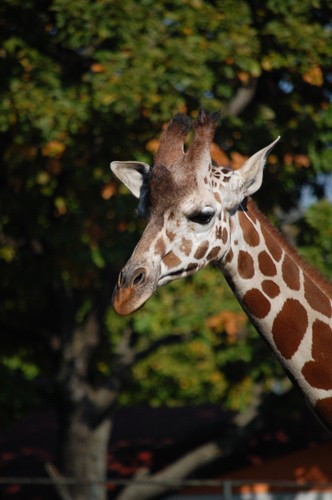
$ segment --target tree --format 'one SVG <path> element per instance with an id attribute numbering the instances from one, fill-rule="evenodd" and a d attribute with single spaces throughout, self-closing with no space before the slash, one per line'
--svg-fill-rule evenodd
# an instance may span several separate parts
<path id="1" fill-rule="evenodd" d="M 162 125 L 178 110 L 194 116 L 201 104 L 212 110 L 222 109 L 224 116 L 214 153 L 235 167 L 248 155 L 281 133 L 283 142 L 271 159 L 263 193 L 258 202 L 273 214 L 298 206 L 304 184 L 310 182 L 315 193 L 319 191 L 318 173 L 331 172 L 331 55 L 330 32 L 331 4 L 327 1 L 268 0 L 263 7 L 256 0 L 228 1 L 177 0 L 156 2 L 65 0 L 33 1 L 4 0 L 0 7 L 1 44 L 0 59 L 1 207 L 0 224 L 2 295 L 1 323 L 4 385 L 9 387 L 14 373 L 24 379 L 23 389 L 33 387 L 31 380 L 47 377 L 53 381 L 52 399 L 62 410 L 62 465 L 64 473 L 77 478 L 98 479 L 105 477 L 105 453 L 114 405 L 120 399 L 124 403 L 144 400 L 154 404 L 202 401 L 204 397 L 221 402 L 232 409 L 241 410 L 251 398 L 258 380 L 265 379 L 267 388 L 279 373 L 254 356 L 259 348 L 254 337 L 233 341 L 240 329 L 230 327 L 225 316 L 219 316 L 217 299 L 207 298 L 207 282 L 217 280 L 211 272 L 161 291 L 158 298 L 132 319 L 124 322 L 109 311 L 110 294 L 118 271 L 138 239 L 141 223 L 132 220 L 133 204 L 111 176 L 107 166 L 111 159 L 151 160 Z M 226 310 L 242 323 L 236 306 L 221 283 L 219 291 L 226 301 Z M 316 237 L 309 218 L 307 228 L 308 257 Z M 20 393 L 10 411 L 31 404 Z M 187 382 L 193 361 L 200 363 L 201 371 Z M 84 498 L 87 494 L 79 486 L 70 493 L 76 498 Z M 330 209 L 328 202 L 321 206 L 322 221 Z M 96 498 L 104 498 L 105 491 L 97 486 Z M 33 398 L 40 398 L 40 392 L 32 389 Z M 193 295 L 198 296 L 202 305 L 199 309 Z M 175 312 L 165 318 L 164 308 Z M 187 342 L 186 351 L 176 342 Z M 161 389 L 155 394 L 155 381 Z M 208 311 L 209 322 L 202 318 Z M 171 383 L 173 397 L 166 384 Z"/>

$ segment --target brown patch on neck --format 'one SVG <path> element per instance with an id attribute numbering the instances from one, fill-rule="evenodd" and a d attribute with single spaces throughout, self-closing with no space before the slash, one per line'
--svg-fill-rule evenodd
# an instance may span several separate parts
<path id="1" fill-rule="evenodd" d="M 280 293 L 280 289 L 279 287 L 274 281 L 270 280 L 264 280 L 262 283 L 262 289 L 270 298 L 274 298 L 278 296 Z"/>
<path id="2" fill-rule="evenodd" d="M 276 262 L 280 261 L 282 254 L 282 245 L 280 241 L 282 237 L 278 231 L 260 211 L 252 200 L 251 198 L 247 199 L 245 204 L 247 213 L 250 219 L 254 222 L 258 220 L 261 230 L 263 236 L 265 241 L 266 246 L 272 257 Z M 242 218 L 245 216 L 242 214 Z M 239 216 L 241 213 L 239 211 Z"/>
<path id="3" fill-rule="evenodd" d="M 244 211 L 239 211 L 238 214 L 240 224 L 245 242 L 251 247 L 255 247 L 259 245 L 260 241 L 260 238 L 258 233 L 250 219 L 250 215 L 243 212 Z"/>
<path id="4" fill-rule="evenodd" d="M 259 210 L 253 201 L 249 199 L 247 204 L 248 214 L 251 218 L 253 214 L 259 222 L 266 246 L 275 261 L 279 262 L 284 252 L 287 256 L 283 263 L 283 272 L 287 273 L 287 279 L 284 275 L 285 283 L 292 289 L 297 289 L 298 285 L 297 269 L 303 269 L 305 284 L 305 297 L 311 307 L 329 317 L 332 315 L 332 308 L 331 304 L 332 296 L 332 284 L 315 269 L 305 262 L 294 247 L 288 242 L 284 235 L 279 232 Z M 291 271 L 291 276 L 288 272 Z"/>
<path id="5" fill-rule="evenodd" d="M 241 250 L 238 255 L 238 271 L 240 276 L 244 279 L 249 279 L 253 278 L 255 272 L 254 267 L 254 263 L 253 259 L 249 253 Z"/>
<path id="6" fill-rule="evenodd" d="M 230 248 L 226 255 L 225 260 L 225 262 L 229 264 L 230 263 L 232 262 L 234 256 L 234 252 L 233 252 L 232 248 Z"/>
<path id="7" fill-rule="evenodd" d="M 331 346 L 332 331 L 329 325 L 319 320 L 316 320 L 313 325 L 312 331 L 313 335 L 312 346 L 312 356 L 313 360 L 306 362 L 302 370 L 303 375 L 312 387 L 328 390 L 332 389 L 332 374 L 330 365 L 332 357 L 332 344 Z"/>
<path id="8" fill-rule="evenodd" d="M 293 260 L 286 254 L 283 261 L 282 266 L 282 276 L 287 286 L 292 290 L 299 290 L 300 288 L 300 275 L 299 268 Z"/>
<path id="9" fill-rule="evenodd" d="M 287 299 L 284 304 L 281 310 L 277 315 L 273 323 L 272 330 L 273 339 L 279 352 L 285 359 L 289 359 L 296 353 L 308 327 L 308 316 L 306 311 L 302 304 L 298 300 L 292 299 Z"/>
<path id="10" fill-rule="evenodd" d="M 331 429 L 332 423 L 332 397 L 328 397 L 328 398 L 321 399 L 316 402 L 315 408 L 318 414 L 322 419 L 322 421 L 326 424 L 329 429 Z"/>
<path id="11" fill-rule="evenodd" d="M 265 318 L 268 314 L 271 308 L 270 302 L 263 294 L 260 290 L 254 288 L 245 293 L 243 299 L 243 303 L 245 307 L 250 313 L 250 315 L 254 316 L 259 319 Z"/>
<path id="12" fill-rule="evenodd" d="M 326 317 L 331 318 L 332 309 L 331 308 L 331 301 L 329 297 L 322 291 L 320 289 L 311 279 L 305 276 L 304 282 L 304 286 L 305 298 L 309 304 L 314 310 L 319 312 L 326 316 Z"/>
<path id="13" fill-rule="evenodd" d="M 275 265 L 272 259 L 268 253 L 264 250 L 265 251 L 260 252 L 258 256 L 258 261 L 260 270 L 264 276 L 275 276 L 277 272 L 276 266 Z"/>

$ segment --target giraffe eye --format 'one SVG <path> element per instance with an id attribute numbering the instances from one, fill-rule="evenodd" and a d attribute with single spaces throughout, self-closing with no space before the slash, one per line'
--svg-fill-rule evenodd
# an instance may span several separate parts
<path id="1" fill-rule="evenodd" d="M 190 221 L 201 225 L 205 225 L 209 223 L 212 219 L 214 217 L 215 213 L 213 210 L 209 209 L 210 210 L 203 210 L 201 211 L 188 216 L 188 220 L 190 220 Z"/>

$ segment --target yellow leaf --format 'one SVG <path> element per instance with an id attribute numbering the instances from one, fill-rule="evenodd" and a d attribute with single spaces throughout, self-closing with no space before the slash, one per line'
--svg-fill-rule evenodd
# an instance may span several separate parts
<path id="1" fill-rule="evenodd" d="M 154 139 L 149 140 L 145 147 L 147 151 L 154 154 L 157 152 L 160 142 L 160 140 L 156 138 Z"/>
<path id="2" fill-rule="evenodd" d="M 229 341 L 232 342 L 236 341 L 242 330 L 247 320 L 246 316 L 243 312 L 222 311 L 222 312 L 207 319 L 207 326 L 217 333 L 226 333 Z"/>
<path id="3" fill-rule="evenodd" d="M 105 68 L 102 64 L 98 63 L 93 63 L 90 67 L 91 71 L 95 73 L 103 73 L 105 72 Z"/>
<path id="4" fill-rule="evenodd" d="M 242 71 L 241 71 L 237 73 L 237 76 L 242 83 L 244 84 L 248 84 L 251 78 L 251 75 L 249 73 Z"/>
<path id="5" fill-rule="evenodd" d="M 0 259 L 2 259 L 6 261 L 7 263 L 12 262 L 15 256 L 15 251 L 14 247 L 10 246 L 2 246 L 4 247 L 0 248 Z"/>
<path id="6" fill-rule="evenodd" d="M 102 104 L 106 106 L 110 105 L 116 98 L 114 94 L 110 93 L 106 94 L 104 94 L 101 99 Z"/>
<path id="7" fill-rule="evenodd" d="M 217 144 L 213 142 L 211 145 L 210 150 L 211 156 L 214 161 L 219 165 L 226 166 L 229 164 L 229 160 L 227 156 Z"/>
<path id="8" fill-rule="evenodd" d="M 313 65 L 302 77 L 305 82 L 313 86 L 317 86 L 320 87 L 322 86 L 324 82 L 323 75 L 321 68 L 317 65 Z"/>
<path id="9" fill-rule="evenodd" d="M 101 195 L 104 200 L 108 200 L 109 199 L 115 194 L 116 190 L 116 186 L 114 182 L 105 183 L 101 190 Z"/>
<path id="10" fill-rule="evenodd" d="M 266 71 L 271 71 L 273 68 L 273 60 L 271 56 L 269 54 L 262 59 L 261 64 L 262 68 Z"/>
<path id="11" fill-rule="evenodd" d="M 231 167 L 235 170 L 236 170 L 241 167 L 248 158 L 248 156 L 245 156 L 237 152 L 232 152 L 231 155 Z"/>
<path id="12" fill-rule="evenodd" d="M 67 213 L 67 208 L 65 199 L 61 197 L 57 197 L 55 200 L 55 206 L 57 210 L 57 215 L 59 216 L 63 215 Z"/>
<path id="13" fill-rule="evenodd" d="M 51 179 L 51 178 L 48 172 L 44 171 L 40 172 L 39 172 L 36 178 L 36 182 L 40 185 L 45 185 L 49 183 Z"/>
<path id="14" fill-rule="evenodd" d="M 192 29 L 188 27 L 184 27 L 183 29 L 183 33 L 187 36 L 191 35 L 193 31 L 192 30 Z"/>
<path id="15" fill-rule="evenodd" d="M 65 150 L 65 145 L 61 142 L 57 140 L 53 140 L 49 142 L 42 148 L 42 154 L 47 157 L 54 158 L 60 158 L 64 152 Z"/>

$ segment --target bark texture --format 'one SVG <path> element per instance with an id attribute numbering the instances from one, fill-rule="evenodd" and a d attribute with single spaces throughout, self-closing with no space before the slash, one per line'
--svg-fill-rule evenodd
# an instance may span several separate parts
<path id="1" fill-rule="evenodd" d="M 92 428 L 85 417 L 79 412 L 73 415 L 67 428 L 67 436 L 64 442 L 62 451 L 63 455 L 63 466 L 67 477 L 73 478 L 79 481 L 77 485 L 69 486 L 68 490 L 70 497 L 74 500 L 105 500 L 107 491 L 103 483 L 107 481 L 107 466 L 106 456 L 111 428 L 111 418 L 105 418 L 98 424 Z"/>
<path id="2" fill-rule="evenodd" d="M 62 362 L 59 373 L 58 380 L 59 387 L 61 443 L 60 457 L 63 474 L 67 477 L 76 480 L 77 484 L 67 488 L 71 500 L 106 500 L 106 489 L 104 484 L 107 480 L 107 466 L 106 455 L 111 429 L 111 412 L 118 393 L 118 388 L 109 386 L 99 387 L 93 384 L 89 379 L 89 369 L 92 355 L 100 341 L 101 327 L 94 313 L 91 313 L 82 326 L 74 329 L 64 344 L 62 354 Z"/>

